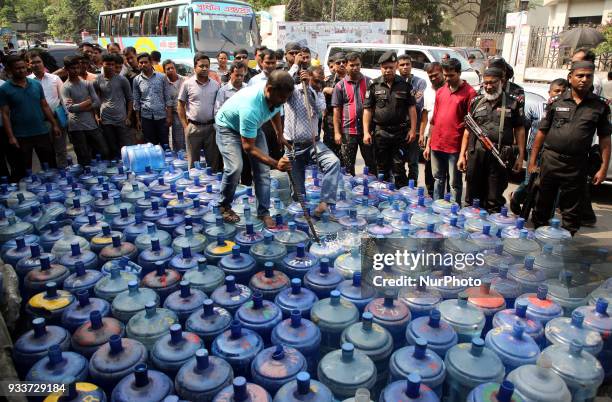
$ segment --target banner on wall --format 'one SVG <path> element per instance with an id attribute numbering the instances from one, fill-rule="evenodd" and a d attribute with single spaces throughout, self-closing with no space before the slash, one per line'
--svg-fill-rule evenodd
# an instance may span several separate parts
<path id="1" fill-rule="evenodd" d="M 277 22 L 277 48 L 284 49 L 286 42 L 297 42 L 304 46 L 308 46 L 315 57 L 322 59 L 325 55 L 328 44 L 336 42 L 355 43 L 387 43 L 386 27 L 385 22 L 337 22 Z"/>

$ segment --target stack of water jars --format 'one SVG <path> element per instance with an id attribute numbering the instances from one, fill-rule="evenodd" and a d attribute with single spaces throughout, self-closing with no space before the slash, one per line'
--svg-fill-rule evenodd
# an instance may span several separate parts
<path id="1" fill-rule="evenodd" d="M 612 373 L 612 339 L 610 257 L 606 250 L 586 251 L 582 257 L 556 219 L 548 226 L 533 231 L 506 210 L 490 215 L 478 203 L 461 209 L 449 195 L 434 202 L 413 182 L 401 190 L 364 170 L 355 176 L 340 175 L 337 204 L 320 218 L 311 217 L 321 242 L 315 242 L 301 207 L 291 200 L 288 175 L 273 170 L 271 211 L 276 225 L 268 229 L 255 217 L 256 199 L 251 188 L 240 186 L 233 206 L 242 220 L 235 225 L 224 223 L 219 208 L 221 176 L 199 162 L 189 170 L 185 158 L 149 145 L 126 149 L 122 161 L 93 160 L 91 166 L 44 171 L 13 184 L 0 179 L 0 258 L 16 271 L 23 300 L 21 320 L 14 335 L 13 361 L 21 380 L 68 383 L 63 396 L 69 400 L 154 401 L 368 401 L 550 401 L 591 400 Z M 368 285 L 373 270 L 362 263 L 362 237 L 387 240 L 391 251 L 414 253 L 482 254 L 482 265 L 421 261 L 412 268 L 394 267 L 416 281 L 392 294 Z M 310 210 L 320 201 L 321 185 L 317 170 L 307 167 L 305 199 Z"/>

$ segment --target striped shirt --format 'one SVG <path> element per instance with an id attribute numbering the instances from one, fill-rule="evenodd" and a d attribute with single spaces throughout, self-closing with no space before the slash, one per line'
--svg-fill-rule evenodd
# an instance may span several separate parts
<path id="1" fill-rule="evenodd" d="M 182 85 L 187 78 L 187 77 L 180 75 L 177 74 L 178 78 L 173 82 L 168 79 L 170 94 L 172 105 L 175 113 L 176 111 L 178 100 L 178 95 L 182 86 Z"/>
<path id="2" fill-rule="evenodd" d="M 319 109 L 319 105 L 317 101 L 317 93 L 309 86 L 308 88 L 310 105 L 312 110 L 312 116 L 308 117 L 308 114 L 304 99 L 304 93 L 302 89 L 302 85 L 296 85 L 293 93 L 289 98 L 285 105 L 285 109 L 284 130 L 283 134 L 286 139 L 298 143 L 311 143 L 313 135 L 313 133 L 317 133 L 318 129 Z"/>
<path id="3" fill-rule="evenodd" d="M 536 134 L 538 130 L 539 122 L 543 116 L 546 103 L 544 102 L 529 102 L 529 98 L 526 97 L 525 114 L 525 120 L 528 125 L 529 129 L 526 144 L 526 150 L 531 150 L 532 149 Z"/>
<path id="4" fill-rule="evenodd" d="M 348 75 L 342 80 L 338 82 L 334 88 L 332 96 L 332 107 L 337 107 L 341 108 L 342 134 L 359 135 L 363 134 L 363 104 L 366 92 L 370 84 L 371 80 L 361 74 L 357 80 L 351 80 Z"/>
<path id="5" fill-rule="evenodd" d="M 222 86 L 218 91 L 216 97 L 214 108 L 214 115 L 216 115 L 219 110 L 224 103 L 241 89 L 246 87 L 246 84 L 242 83 L 239 89 L 235 88 L 231 82 L 229 82 Z"/>

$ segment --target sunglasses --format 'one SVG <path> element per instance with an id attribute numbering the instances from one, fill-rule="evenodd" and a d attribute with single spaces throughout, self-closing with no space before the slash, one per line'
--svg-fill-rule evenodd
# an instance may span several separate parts
<path id="1" fill-rule="evenodd" d="M 291 51 L 287 53 L 290 55 L 296 55 L 300 52 L 298 51 Z"/>
<path id="2" fill-rule="evenodd" d="M 247 58 L 246 56 L 235 56 L 235 58 L 233 59 L 238 60 L 243 60 Z"/>
<path id="3" fill-rule="evenodd" d="M 346 65 L 347 63 L 347 62 L 343 60 L 344 61 L 337 61 L 336 60 L 335 65 L 339 65 L 343 64 Z"/>

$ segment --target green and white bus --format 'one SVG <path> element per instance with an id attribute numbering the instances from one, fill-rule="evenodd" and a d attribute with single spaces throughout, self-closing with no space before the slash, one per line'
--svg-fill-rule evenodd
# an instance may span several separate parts
<path id="1" fill-rule="evenodd" d="M 251 54 L 259 42 L 259 34 L 254 9 L 247 3 L 233 0 L 223 2 L 188 0 L 177 0 L 141 6 L 102 12 L 99 16 L 98 29 L 98 43 L 103 47 L 112 42 L 118 43 L 122 49 L 129 46 L 135 47 L 138 52 L 150 52 L 157 49 L 162 55 L 162 60 L 172 59 L 179 65 L 192 66 L 194 52 L 201 51 L 207 54 L 215 65 L 217 53 L 221 50 L 232 51 L 238 48 L 246 48 Z"/>

